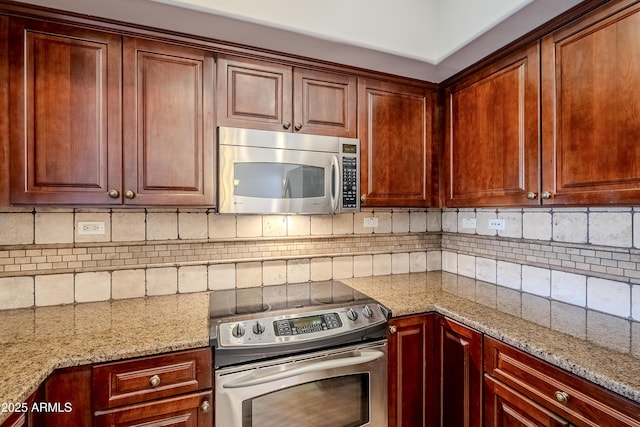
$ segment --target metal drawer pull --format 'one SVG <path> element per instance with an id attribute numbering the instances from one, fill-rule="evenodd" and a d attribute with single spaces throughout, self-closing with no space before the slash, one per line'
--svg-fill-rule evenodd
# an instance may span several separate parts
<path id="1" fill-rule="evenodd" d="M 149 383 L 151 387 L 156 387 L 160 385 L 161 381 L 160 377 L 158 375 L 154 375 L 149 379 Z"/>
<path id="2" fill-rule="evenodd" d="M 556 391 L 555 394 L 557 401 L 563 404 L 565 404 L 567 403 L 569 399 L 569 395 L 566 392 L 562 391 Z"/>
<path id="3" fill-rule="evenodd" d="M 535 200 L 537 198 L 537 194 L 534 192 L 528 192 L 526 196 L 528 200 Z"/>

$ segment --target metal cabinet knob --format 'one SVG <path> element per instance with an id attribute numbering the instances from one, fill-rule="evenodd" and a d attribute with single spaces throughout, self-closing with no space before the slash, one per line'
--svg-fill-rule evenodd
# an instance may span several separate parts
<path id="1" fill-rule="evenodd" d="M 569 399 L 569 395 L 566 392 L 562 391 L 556 391 L 555 394 L 557 401 L 563 404 L 565 404 L 567 403 Z"/>
<path id="2" fill-rule="evenodd" d="M 389 325 L 388 331 L 389 329 L 389 334 L 394 334 L 398 331 L 397 330 L 396 326 L 392 326 L 394 325 L 390 326 Z"/>
<path id="3" fill-rule="evenodd" d="M 113 189 L 109 191 L 108 194 L 110 198 L 114 198 L 114 199 L 118 198 L 120 194 L 118 190 Z"/>
<path id="4" fill-rule="evenodd" d="M 364 203 L 365 202 L 367 198 L 365 194 L 362 194 L 360 198 L 360 201 Z"/>
<path id="5" fill-rule="evenodd" d="M 158 375 L 154 375 L 149 379 L 149 383 L 151 387 L 156 387 L 160 385 L 161 381 L 160 377 Z"/>
<path id="6" fill-rule="evenodd" d="M 545 200 L 546 200 L 551 198 L 551 193 L 547 191 L 545 191 L 541 193 L 541 198 Z"/>
<path id="7" fill-rule="evenodd" d="M 129 190 L 127 190 L 124 194 L 125 198 L 129 199 L 133 199 L 135 197 L 135 193 L 133 191 Z"/>
<path id="8" fill-rule="evenodd" d="M 526 196 L 528 200 L 535 200 L 537 198 L 537 194 L 534 192 L 528 192 Z"/>
<path id="9" fill-rule="evenodd" d="M 300 123 L 296 123 L 294 127 L 294 128 L 296 131 L 300 131 L 302 129 L 303 125 Z"/>
<path id="10" fill-rule="evenodd" d="M 285 121 L 284 123 L 283 121 L 283 128 L 285 129 L 289 129 L 291 127 L 291 123 L 289 121 Z"/>
<path id="11" fill-rule="evenodd" d="M 205 413 L 209 412 L 211 408 L 211 405 L 209 401 L 206 400 L 202 402 L 200 406 L 201 411 Z"/>

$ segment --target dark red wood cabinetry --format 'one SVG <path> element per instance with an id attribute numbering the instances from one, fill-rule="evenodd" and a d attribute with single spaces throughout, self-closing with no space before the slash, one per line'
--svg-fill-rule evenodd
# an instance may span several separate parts
<path id="1" fill-rule="evenodd" d="M 356 137 L 357 91 L 357 77 L 290 66 L 265 61 L 222 55 L 218 56 L 218 126 L 243 127 L 279 131 L 286 131 L 344 137 Z"/>
<path id="2" fill-rule="evenodd" d="M 362 78 L 358 84 L 358 136 L 361 142 L 361 195 L 362 206 L 386 206 L 425 207 L 431 203 L 433 180 L 437 180 L 432 174 L 433 137 L 434 133 L 433 124 L 437 92 L 433 90 Z"/>

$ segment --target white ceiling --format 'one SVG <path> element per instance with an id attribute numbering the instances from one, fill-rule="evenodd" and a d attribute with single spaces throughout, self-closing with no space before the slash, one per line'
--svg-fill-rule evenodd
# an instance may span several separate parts
<path id="1" fill-rule="evenodd" d="M 299 55 L 435 82 L 440 82 L 582 1 L 576 0 L 296 0 L 29 0 L 28 3 L 155 27 Z"/>

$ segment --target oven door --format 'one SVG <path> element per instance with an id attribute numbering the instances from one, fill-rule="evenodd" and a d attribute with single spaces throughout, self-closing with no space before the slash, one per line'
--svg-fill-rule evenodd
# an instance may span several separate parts
<path id="1" fill-rule="evenodd" d="M 216 426 L 235 427 L 362 427 L 387 427 L 387 355 L 386 340 L 371 344 L 355 346 L 248 365 L 222 369 L 215 373 L 215 412 Z"/>

